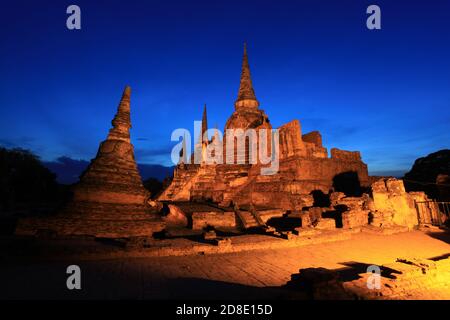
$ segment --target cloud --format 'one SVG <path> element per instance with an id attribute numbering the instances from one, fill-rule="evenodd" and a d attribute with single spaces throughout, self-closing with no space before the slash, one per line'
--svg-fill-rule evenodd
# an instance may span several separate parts
<path id="1" fill-rule="evenodd" d="M 45 153 L 46 149 L 44 146 L 37 144 L 38 140 L 32 137 L 22 136 L 23 137 L 13 138 L 0 138 L 0 146 L 4 147 L 8 149 L 13 149 L 17 148 L 27 150 L 31 152 L 37 156 L 39 154 L 41 155 Z"/>
<path id="2" fill-rule="evenodd" d="M 3 139 L 5 138 L 0 139 L 0 145 L 2 145 L 7 148 L 31 148 L 33 143 L 35 142 L 35 138 L 29 137 L 24 136 L 22 137 L 10 139 Z"/>
<path id="3" fill-rule="evenodd" d="M 57 175 L 57 179 L 59 183 L 68 184 L 74 183 L 74 182 L 78 181 L 79 177 L 89 164 L 89 162 L 85 160 L 77 160 L 66 156 L 58 157 L 55 161 L 46 161 L 42 163 L 51 171 Z"/>
<path id="4" fill-rule="evenodd" d="M 307 118 L 301 119 L 302 130 L 304 134 L 314 130 L 320 131 L 322 135 L 328 137 L 331 141 L 335 142 L 339 141 L 351 141 L 350 137 L 361 133 L 369 129 L 370 129 L 366 123 L 363 127 L 362 125 L 348 124 L 343 124 L 333 119 L 327 118 L 316 117 Z"/>
<path id="5" fill-rule="evenodd" d="M 404 176 L 404 174 L 409 170 L 382 170 L 378 171 L 369 171 L 369 174 L 372 176 L 392 176 L 398 178 L 400 178 Z"/>
<path id="6" fill-rule="evenodd" d="M 0 145 L 7 148 L 13 148 L 17 147 L 16 144 L 8 140 L 2 139 L 0 139 Z"/>
<path id="7" fill-rule="evenodd" d="M 138 162 L 155 163 L 160 163 L 167 164 L 171 165 L 171 154 L 173 146 L 171 145 L 162 146 L 157 148 L 135 148 L 135 156 Z"/>

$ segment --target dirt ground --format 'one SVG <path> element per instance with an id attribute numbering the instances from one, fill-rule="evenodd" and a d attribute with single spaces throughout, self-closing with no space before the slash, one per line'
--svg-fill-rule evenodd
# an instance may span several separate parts
<path id="1" fill-rule="evenodd" d="M 382 235 L 359 233 L 354 235 L 348 240 L 309 245 L 296 248 L 284 248 L 248 251 L 220 254 L 141 258 L 124 258 L 101 260 L 41 260 L 5 260 L 0 263 L 0 299 L 222 299 L 284 298 L 287 289 L 283 287 L 300 268 L 321 267 L 329 269 L 338 269 L 356 265 L 379 265 L 391 263 L 398 258 L 428 258 L 445 257 L 450 255 L 450 235 L 442 232 L 426 233 L 419 230 L 391 235 Z M 68 290 L 66 286 L 67 275 L 66 270 L 69 265 L 78 265 L 81 269 L 81 290 Z M 354 277 L 362 270 L 354 270 Z M 446 298 L 444 294 L 436 297 Z"/>

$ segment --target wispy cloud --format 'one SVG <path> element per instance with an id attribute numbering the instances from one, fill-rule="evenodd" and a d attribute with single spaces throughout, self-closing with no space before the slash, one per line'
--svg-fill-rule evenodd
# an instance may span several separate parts
<path id="1" fill-rule="evenodd" d="M 138 161 L 144 163 L 157 163 L 167 165 L 172 165 L 171 160 L 171 153 L 173 146 L 171 145 L 165 145 L 165 146 L 145 148 L 141 147 L 135 149 L 135 156 Z"/>

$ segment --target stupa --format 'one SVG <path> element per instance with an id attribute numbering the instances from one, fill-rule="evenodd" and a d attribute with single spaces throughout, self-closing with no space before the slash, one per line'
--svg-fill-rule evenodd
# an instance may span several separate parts
<path id="1" fill-rule="evenodd" d="M 258 134 L 262 129 L 264 133 L 273 130 L 269 117 L 260 107 L 260 103 L 256 97 L 251 77 L 247 49 L 244 45 L 241 73 L 238 95 L 234 105 L 234 110 L 225 125 L 222 143 L 224 159 L 232 159 L 231 164 L 225 162 L 206 165 L 202 163 L 179 163 L 175 168 L 172 182 L 159 197 L 160 201 L 176 202 L 195 201 L 204 201 L 216 203 L 223 207 L 228 207 L 234 204 L 241 206 L 256 206 L 262 208 L 274 208 L 286 210 L 298 210 L 311 205 L 313 197 L 320 200 L 321 195 L 336 191 L 355 196 L 369 186 L 368 170 L 358 151 L 349 151 L 332 148 L 329 156 L 328 149 L 323 146 L 321 134 L 317 131 L 302 134 L 300 121 L 294 120 L 277 128 L 279 144 L 272 144 L 272 138 L 267 134 L 267 143 L 269 154 L 278 150 L 275 154 L 279 160 L 279 168 L 272 174 L 261 174 L 263 165 L 258 162 L 249 161 L 251 156 L 262 141 L 255 140 L 239 144 L 234 144 L 227 148 L 229 130 L 253 131 Z M 203 112 L 202 135 L 206 128 L 206 111 Z M 211 141 L 203 141 L 208 145 Z"/>
<path id="2" fill-rule="evenodd" d="M 42 219 L 24 219 L 20 221 L 15 234 L 35 234 L 44 230 L 51 231 L 59 235 L 76 235 L 115 238 L 148 237 L 164 228 L 164 224 L 158 215 L 148 204 L 150 194 L 144 187 L 137 166 L 134 155 L 134 148 L 130 141 L 130 130 L 131 126 L 130 113 L 130 99 L 131 89 L 127 86 L 124 91 L 110 130 L 106 140 L 101 143 L 96 156 L 81 176 L 79 183 L 74 186 L 72 199 L 62 211 L 53 217 Z"/>

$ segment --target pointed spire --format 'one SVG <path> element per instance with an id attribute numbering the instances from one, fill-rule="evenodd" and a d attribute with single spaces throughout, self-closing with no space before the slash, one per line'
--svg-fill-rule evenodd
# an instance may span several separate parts
<path id="1" fill-rule="evenodd" d="M 204 107 L 202 119 L 202 138 L 204 134 L 206 132 L 208 128 L 207 123 L 207 114 L 206 105 L 205 103 Z"/>
<path id="2" fill-rule="evenodd" d="M 130 86 L 126 86 L 123 92 L 121 100 L 119 106 L 119 110 L 123 111 L 124 112 L 130 112 L 130 102 L 131 92 L 131 88 Z"/>
<path id="3" fill-rule="evenodd" d="M 109 134 L 107 140 L 121 140 L 125 141 L 130 142 L 130 136 L 129 129 L 131 128 L 130 111 L 130 104 L 131 88 L 128 86 L 126 86 L 123 92 L 121 100 L 119 104 L 117 112 L 112 122 L 112 126 L 114 127 L 110 129 Z"/>
<path id="4" fill-rule="evenodd" d="M 208 139 L 205 140 L 204 137 L 205 132 L 208 130 L 207 122 L 207 118 L 206 103 L 204 106 L 202 118 L 202 125 L 197 144 L 200 146 L 204 144 L 208 144 Z"/>
<path id="5" fill-rule="evenodd" d="M 182 144 L 182 149 L 180 151 L 180 161 L 178 162 L 186 164 L 187 162 L 187 151 L 186 138 L 186 134 L 184 134 Z"/>
<path id="6" fill-rule="evenodd" d="M 238 97 L 235 103 L 235 108 L 242 107 L 247 107 L 253 109 L 258 107 L 259 103 L 256 98 L 252 83 L 250 70 L 247 53 L 247 47 L 245 42 L 244 45 L 244 49 L 241 74 L 240 85 L 238 93 Z"/>

